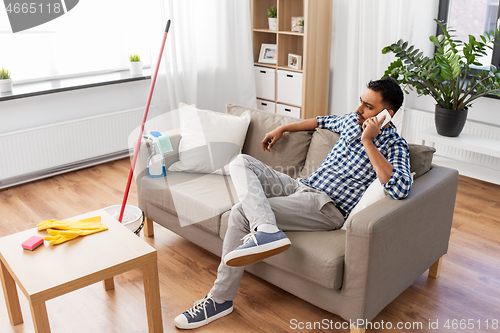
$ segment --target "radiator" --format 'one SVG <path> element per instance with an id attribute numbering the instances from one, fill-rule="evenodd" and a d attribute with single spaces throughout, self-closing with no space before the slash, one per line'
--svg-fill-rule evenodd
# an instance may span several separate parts
<path id="1" fill-rule="evenodd" d="M 125 157 L 129 155 L 128 138 L 131 131 L 140 126 L 144 108 L 129 110 L 49 125 L 0 135 L 0 188 L 3 188 L 46 177 Z"/>
<path id="2" fill-rule="evenodd" d="M 436 155 L 460 161 L 479 165 L 500 171 L 500 159 L 495 157 L 490 156 L 448 146 L 441 144 L 436 144 Z M 420 131 L 430 127 L 434 127 L 434 112 L 423 111 L 412 109 L 406 109 L 404 116 L 402 134 L 408 142 L 413 143 L 422 144 L 417 139 L 417 133 Z M 500 127 L 498 126 L 476 122 L 472 120 L 467 120 L 463 133 L 496 140 L 500 140 Z"/>

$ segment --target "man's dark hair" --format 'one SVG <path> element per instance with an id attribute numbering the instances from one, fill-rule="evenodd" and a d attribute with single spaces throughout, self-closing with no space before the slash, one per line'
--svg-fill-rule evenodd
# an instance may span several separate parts
<path id="1" fill-rule="evenodd" d="M 390 77 L 389 77 L 378 80 L 372 80 L 368 83 L 367 87 L 372 90 L 380 93 L 382 98 L 383 103 L 390 109 L 391 109 L 396 113 L 402 105 L 404 99 L 404 95 L 397 81 Z"/>

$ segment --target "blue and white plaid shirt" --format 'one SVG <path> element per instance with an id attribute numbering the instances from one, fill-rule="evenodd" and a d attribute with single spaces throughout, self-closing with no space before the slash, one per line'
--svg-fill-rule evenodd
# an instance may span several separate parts
<path id="1" fill-rule="evenodd" d="M 338 207 L 348 213 L 354 208 L 368 187 L 377 177 L 376 173 L 361 141 L 361 128 L 357 121 L 357 116 L 355 112 L 342 116 L 323 116 L 317 117 L 318 128 L 324 128 L 340 134 L 340 138 L 318 169 L 309 176 L 307 180 L 301 179 L 300 181 L 309 186 L 327 193 Z M 390 196 L 395 199 L 404 199 L 409 193 L 412 182 L 409 159 L 409 149 L 406 141 L 398 134 L 395 126 L 391 122 L 389 128 L 382 128 L 379 134 L 374 141 L 375 145 L 382 154 L 394 167 L 389 181 L 382 185 Z"/>

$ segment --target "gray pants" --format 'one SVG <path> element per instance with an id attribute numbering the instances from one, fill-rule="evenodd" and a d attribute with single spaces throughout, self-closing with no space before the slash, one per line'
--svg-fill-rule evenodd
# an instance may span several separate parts
<path id="1" fill-rule="evenodd" d="M 339 229 L 344 222 L 344 218 L 331 199 L 326 193 L 312 188 L 284 174 L 277 171 L 248 155 L 238 155 L 230 164 L 230 174 L 240 202 L 232 207 L 228 223 L 228 227 L 223 244 L 222 259 L 217 272 L 217 278 L 210 292 L 216 300 L 234 300 L 244 271 L 244 267 L 230 267 L 224 264 L 223 259 L 226 254 L 232 251 L 242 244 L 242 238 L 260 225 L 266 223 L 275 225 L 282 231 L 325 231 Z"/>

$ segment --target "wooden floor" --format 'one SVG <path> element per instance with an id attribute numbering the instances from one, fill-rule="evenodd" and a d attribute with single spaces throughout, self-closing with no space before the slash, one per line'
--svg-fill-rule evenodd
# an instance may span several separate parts
<path id="1" fill-rule="evenodd" d="M 500 318 L 500 186 L 460 176 L 459 189 L 449 250 L 444 259 L 440 278 L 435 280 L 424 274 L 410 287 L 382 311 L 371 323 L 390 323 L 395 327 L 399 321 L 409 325 L 421 321 L 423 329 L 377 329 L 368 332 L 497 332 Z M 62 219 L 105 207 L 121 203 L 130 164 L 129 159 L 125 159 L 0 191 L 0 237 L 34 227 L 39 222 L 46 219 Z M 96 284 L 46 302 L 52 333 L 147 332 L 147 323 L 141 270 L 134 270 L 115 278 L 115 289 L 106 293 L 101 284 Z M 296 323 L 332 322 L 332 326 L 344 322 L 341 318 L 318 308 L 250 274 L 245 273 L 236 300 L 233 314 L 195 331 L 198 332 L 321 332 L 333 331 L 328 329 L 293 329 Z M 174 318 L 204 296 L 211 288 L 220 259 L 160 226 L 155 224 L 155 237 L 144 239 L 158 250 L 160 283 L 164 328 L 165 332 L 175 332 Z M 2 295 L 0 297 L 0 332 L 34 332 L 29 306 L 23 294 L 19 291 L 24 323 L 14 327 L 10 325 Z M 444 328 L 445 321 L 473 319 L 474 328 L 463 329 Z M 132 188 L 128 203 L 137 205 L 136 189 Z M 439 322 L 439 329 L 429 329 L 429 323 Z M 349 332 L 341 329 L 334 332 Z M 33 277 L 38 278 L 35 271 Z"/>

